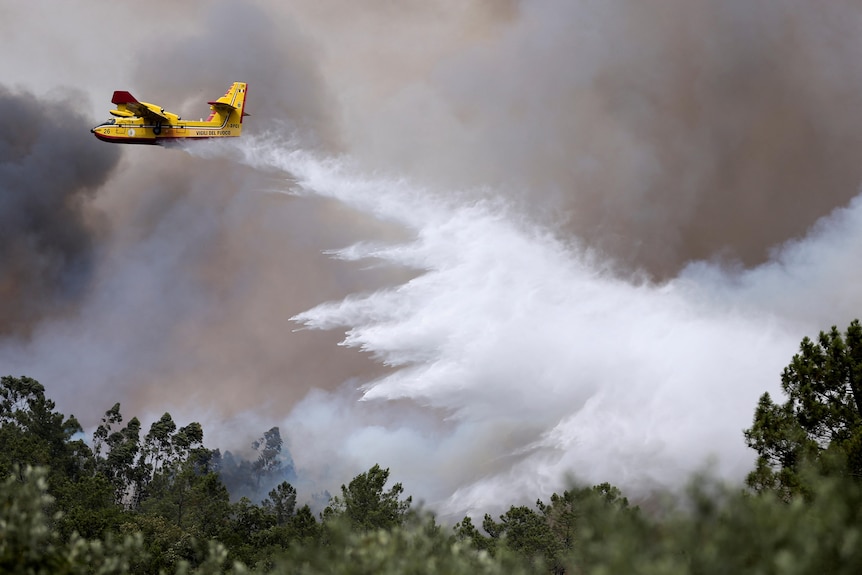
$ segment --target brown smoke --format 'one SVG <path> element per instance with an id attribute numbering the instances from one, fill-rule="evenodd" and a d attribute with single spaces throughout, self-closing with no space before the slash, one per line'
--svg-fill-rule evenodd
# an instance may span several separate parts
<path id="1" fill-rule="evenodd" d="M 179 405 L 205 405 L 222 416 L 253 409 L 261 415 L 281 416 L 312 387 L 333 389 L 352 377 L 368 378 L 381 370 L 358 353 L 343 353 L 334 360 L 330 352 L 342 336 L 336 333 L 293 332 L 292 316 L 324 300 L 342 297 L 352 291 L 382 286 L 401 276 L 390 272 L 361 272 L 357 266 L 334 262 L 322 252 L 357 241 L 372 228 L 375 235 L 387 234 L 384 227 L 334 203 L 266 193 L 271 189 L 282 191 L 289 186 L 288 174 L 259 174 L 227 160 L 197 160 L 180 152 L 156 150 L 158 157 L 136 155 L 133 200 L 115 197 L 114 214 L 128 222 L 123 234 L 142 234 L 138 241 L 147 241 L 168 219 L 179 218 L 167 243 L 181 253 L 172 274 L 196 295 L 190 309 L 176 310 L 170 301 L 186 301 L 183 297 L 170 298 L 159 312 L 171 315 L 164 351 L 154 368 L 135 376 L 130 401 L 138 408 L 160 403 L 168 392 Z M 250 83 L 244 132 L 250 136 L 273 130 L 291 132 L 307 146 L 339 150 L 337 114 L 316 66 L 316 47 L 289 19 L 275 20 L 263 10 L 233 2 L 219 2 L 204 13 L 201 28 L 190 35 L 161 43 L 137 61 L 136 79 L 154 95 L 138 97 L 158 102 L 180 101 L 192 116 L 236 80 Z"/>
<path id="2" fill-rule="evenodd" d="M 663 277 L 691 260 L 721 257 L 751 265 L 766 261 L 771 248 L 806 231 L 816 221 L 857 194 L 862 172 L 858 159 L 862 153 L 862 115 L 857 104 L 862 94 L 858 75 L 835 72 L 854 69 L 858 42 L 830 42 L 840 17 L 858 15 L 859 9 L 835 4 L 815 10 L 803 4 L 786 13 L 774 2 L 734 3 L 665 1 L 647 8 L 643 3 L 632 3 L 623 30 L 628 49 L 617 52 L 597 75 L 589 94 L 600 102 L 600 120 L 583 138 L 574 156 L 597 155 L 614 167 L 613 148 L 603 130 L 613 124 L 648 157 L 648 166 L 625 165 L 585 178 L 576 173 L 564 208 L 572 215 L 571 228 L 612 252 Z"/>
<path id="3" fill-rule="evenodd" d="M 445 186 L 486 185 L 525 201 L 525 209 L 566 225 L 562 229 L 635 269 L 643 269 L 658 277 L 670 277 L 690 260 L 719 258 L 752 266 L 766 260 L 771 248 L 806 231 L 814 221 L 855 196 L 862 173 L 859 105 L 862 85 L 857 55 L 862 43 L 853 26 L 860 22 L 860 7 L 847 1 L 813 6 L 802 2 L 674 0 L 647 3 L 625 0 L 591 4 L 568 2 L 521 2 L 505 19 L 487 15 L 485 33 L 446 18 L 426 22 L 418 11 L 392 37 L 343 31 L 336 21 L 333 43 L 346 45 L 327 77 L 338 85 L 349 71 L 354 110 L 345 113 L 351 149 L 374 165 L 397 166 Z M 399 41 L 418 28 L 429 41 L 423 51 Z M 376 48 L 386 68 L 354 55 Z"/>

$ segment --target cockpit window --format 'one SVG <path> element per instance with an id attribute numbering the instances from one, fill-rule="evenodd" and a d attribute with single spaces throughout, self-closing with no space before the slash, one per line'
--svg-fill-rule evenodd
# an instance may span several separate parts
<path id="1" fill-rule="evenodd" d="M 116 123 L 115 119 L 109 119 L 104 122 L 94 127 L 93 130 L 97 129 L 98 128 L 106 126 L 115 125 Z"/>

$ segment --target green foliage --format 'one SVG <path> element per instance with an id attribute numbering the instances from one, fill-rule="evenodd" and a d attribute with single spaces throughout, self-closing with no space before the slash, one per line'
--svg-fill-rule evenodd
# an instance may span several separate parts
<path id="1" fill-rule="evenodd" d="M 748 485 L 757 491 L 774 491 L 788 502 L 794 495 L 809 493 L 802 471 L 806 465 L 813 465 L 822 473 L 846 473 L 862 480 L 862 328 L 858 320 L 853 320 L 843 337 L 834 325 L 830 332 L 821 332 L 816 342 L 804 337 L 799 351 L 782 373 L 782 388 L 788 399 L 783 405 L 775 404 L 769 394 L 762 395 L 757 406 L 752 427 L 744 432 L 746 443 L 758 452 L 757 466 L 748 477 Z"/>
<path id="2" fill-rule="evenodd" d="M 139 459 L 140 447 L 140 421 L 133 417 L 124 428 L 114 431 L 113 426 L 123 421 L 119 402 L 105 413 L 93 437 L 94 450 L 96 455 L 96 469 L 111 482 L 114 488 L 116 502 L 130 509 L 136 508 L 139 502 L 144 483 L 148 477 L 148 472 Z"/>
<path id="3" fill-rule="evenodd" d="M 56 412 L 40 383 L 28 378 L 2 378 L 0 392 L 0 573 L 167 573 L 378 574 L 443 573 L 518 574 L 522 573 L 595 574 L 627 573 L 652 575 L 752 573 L 786 575 L 807 573 L 856 574 L 862 565 L 862 500 L 859 391 L 862 363 L 862 328 L 854 321 L 844 336 L 834 329 L 814 343 L 806 339 L 781 378 L 788 402 L 778 405 L 766 394 L 758 404 L 754 423 L 745 440 L 759 452 L 758 466 L 748 478 L 754 493 L 700 479 L 676 507 L 667 501 L 653 502 L 662 512 L 649 515 L 632 506 L 618 489 L 606 483 L 589 488 L 573 488 L 530 506 L 512 506 L 496 520 L 486 514 L 480 529 L 467 516 L 446 535 L 433 519 L 413 510 L 400 482 L 387 489 L 389 470 L 376 466 L 352 479 L 329 503 L 318 522 L 308 505 L 297 507 L 298 491 L 283 480 L 258 504 L 246 497 L 232 504 L 219 474 L 220 453 L 203 448 L 203 430 L 196 422 L 180 428 L 166 412 L 143 437 L 140 422 L 134 417 L 124 426 L 119 403 L 107 411 L 94 435 L 93 452 L 79 440 L 79 423 Z M 254 484 L 283 475 L 280 432 L 272 427 L 255 445 L 259 457 L 245 468 Z"/>
<path id="4" fill-rule="evenodd" d="M 496 523 L 486 516 L 486 529 L 490 527 L 488 539 L 496 540 L 496 554 L 507 551 L 529 559 L 545 559 L 534 564 L 533 571 L 554 573 L 605 574 L 619 573 L 653 575 L 722 575 L 740 573 L 787 575 L 816 573 L 845 574 L 857 573 L 862 565 L 862 490 L 858 484 L 845 478 L 813 476 L 807 479 L 811 492 L 808 498 L 797 497 L 787 503 L 771 492 L 759 495 L 728 488 L 704 479 L 696 481 L 675 510 L 665 502 L 663 515 L 650 517 L 631 507 L 616 489 L 605 484 L 587 489 L 573 489 L 551 497 L 551 504 L 538 503 L 539 513 L 520 507 L 513 507 Z M 477 533 L 466 517 L 456 528 L 456 538 L 468 543 Z M 546 519 L 554 544 L 548 545 L 548 530 L 535 520 L 538 516 Z"/>
<path id="5" fill-rule="evenodd" d="M 64 481 L 75 481 L 79 476 L 91 452 L 81 440 L 71 440 L 82 429 L 74 417 L 65 418 L 62 414 L 54 411 L 55 403 L 46 397 L 44 387 L 33 378 L 4 376 L 0 380 L 0 445 L 4 446 L 0 452 L 0 477 L 5 477 L 15 468 L 22 469 L 26 466 L 42 466 L 49 469 L 48 481 L 51 489 Z"/>
<path id="6" fill-rule="evenodd" d="M 291 519 L 287 526 L 290 541 L 307 541 L 317 539 L 320 535 L 320 526 L 308 505 L 303 505 Z"/>
<path id="7" fill-rule="evenodd" d="M 74 436 L 82 430 L 75 419 L 54 412 L 54 403 L 45 397 L 43 385 L 29 378 L 3 377 L 0 386 L 0 479 L 4 479 L 0 542 L 4 559 L 0 572 L 99 572 L 101 561 L 110 566 L 103 572 L 159 573 L 211 565 L 214 556 L 226 551 L 207 542 L 230 531 L 231 511 L 228 494 L 217 475 L 208 469 L 212 452 L 202 448 L 203 430 L 196 422 L 178 430 L 168 413 L 155 423 L 141 444 L 139 420 L 132 418 L 124 428 L 119 403 L 107 411 L 94 435 L 94 452 Z M 38 472 L 22 464 L 44 465 Z M 76 561 L 85 561 L 87 566 L 80 568 Z M 112 558 L 113 549 L 123 554 Z"/>
<path id="8" fill-rule="evenodd" d="M 83 477 L 75 482 L 66 481 L 53 490 L 55 501 L 54 507 L 63 511 L 55 522 L 55 527 L 61 536 L 66 537 L 76 533 L 85 538 L 96 539 L 118 531 L 120 525 L 127 520 L 128 513 L 115 503 L 114 486 L 102 475 L 96 474 Z"/>
<path id="9" fill-rule="evenodd" d="M 492 521 L 490 516 L 486 515 L 482 527 L 494 538 L 506 537 L 504 542 L 507 548 L 517 554 L 535 560 L 556 562 L 561 546 L 560 541 L 554 537 L 548 522 L 541 514 L 526 506 L 513 506 L 504 514 L 500 516 L 501 521 L 498 525 Z"/>
<path id="10" fill-rule="evenodd" d="M 431 518 L 409 517 L 402 525 L 386 529 L 358 531 L 348 521 L 335 519 L 327 524 L 327 537 L 290 541 L 267 548 L 251 546 L 248 553 L 255 573 L 319 575 L 474 573 L 493 575 L 549 572 L 593 574 L 622 573 L 656 575 L 759 573 L 766 575 L 789 575 L 813 573 L 856 574 L 862 564 L 862 490 L 857 483 L 841 477 L 810 478 L 811 496 L 786 503 L 773 494 L 753 495 L 704 481 L 695 484 L 680 509 L 660 518 L 647 519 L 629 507 L 616 490 L 607 486 L 570 490 L 527 514 L 515 506 L 498 525 L 507 524 L 506 534 L 499 534 L 501 545 L 494 554 L 474 548 L 469 538 L 445 537 Z M 0 572 L 17 574 L 150 573 L 249 573 L 223 544 L 198 539 L 161 517 L 136 513 L 116 534 L 92 541 L 74 534 L 65 538 L 51 528 L 52 517 L 45 512 L 52 504 L 43 470 L 19 469 L 0 484 Z M 560 563 L 544 569 L 510 543 L 525 525 L 535 529 L 534 518 L 572 515 L 573 535 L 571 547 L 560 553 Z M 250 502 L 245 502 L 242 523 L 252 535 L 275 528 L 260 529 L 266 522 Z"/>
<path id="11" fill-rule="evenodd" d="M 580 542 L 570 560 L 577 573 L 629 573 L 659 575 L 755 573 L 781 575 L 824 573 L 839 575 L 858 573 L 862 560 L 862 518 L 859 486 L 843 478 L 821 478 L 810 480 L 811 495 L 809 499 L 798 497 L 787 503 L 771 492 L 757 495 L 730 489 L 702 480 L 695 483 L 682 509 L 662 519 L 644 523 L 624 514 L 597 516 L 607 527 L 599 537 L 595 534 Z"/>
<path id="12" fill-rule="evenodd" d="M 454 527 L 456 539 L 471 542 L 476 549 L 487 551 L 493 555 L 504 549 L 533 562 L 537 567 L 543 565 L 553 573 L 565 573 L 567 564 L 579 556 L 591 541 L 604 539 L 610 531 L 626 526 L 636 531 L 639 538 L 645 535 L 648 531 L 638 509 L 631 507 L 618 489 L 605 483 L 590 488 L 580 488 L 568 490 L 561 495 L 553 494 L 547 504 L 538 499 L 535 510 L 524 506 L 513 506 L 496 521 L 489 515 L 485 515 L 482 526 L 487 535 L 483 535 L 474 527 L 471 519 L 466 517 Z"/>
<path id="13" fill-rule="evenodd" d="M 291 545 L 285 553 L 276 559 L 266 572 L 274 574 L 334 575 L 517 575 L 532 573 L 520 558 L 504 551 L 494 558 L 485 552 L 475 550 L 469 544 L 444 536 L 430 519 L 410 521 L 388 529 L 355 530 L 348 521 L 334 519 L 328 522 L 329 543 L 312 542 L 301 545 Z"/>
<path id="14" fill-rule="evenodd" d="M 214 472 L 200 474 L 191 461 L 186 461 L 175 470 L 175 474 L 160 474 L 152 482 L 149 489 L 149 496 L 141 503 L 140 510 L 144 514 L 160 516 L 183 530 L 187 530 L 193 535 L 204 539 L 218 536 L 229 520 L 231 510 L 228 492 Z"/>
<path id="15" fill-rule="evenodd" d="M 483 535 L 475 526 L 469 516 L 465 516 L 463 520 L 455 525 L 453 529 L 455 537 L 458 541 L 468 542 L 477 550 L 486 552 L 493 555 L 496 550 L 497 539 Z M 492 521 L 491 516 L 486 514 L 485 521 Z"/>
<path id="16" fill-rule="evenodd" d="M 48 492 L 52 497 L 52 509 L 60 509 L 66 513 L 56 521 L 56 527 L 64 537 L 76 532 L 86 537 L 99 537 L 117 525 L 121 511 L 113 503 L 113 488 L 109 483 L 93 475 L 94 463 L 92 451 L 79 439 L 74 438 L 82 429 L 74 417 L 67 418 L 54 410 L 56 405 L 46 397 L 44 387 L 36 380 L 26 377 L 3 377 L 0 383 L 0 479 L 21 472 L 29 466 L 40 466 L 44 469 Z"/>
<path id="17" fill-rule="evenodd" d="M 139 513 L 129 515 L 128 521 L 120 525 L 118 532 L 125 536 L 139 535 L 142 541 L 144 553 L 133 558 L 131 565 L 131 570 L 136 573 L 146 573 L 173 572 L 183 563 L 197 563 L 197 558 L 201 551 L 199 542 L 189 533 L 164 518 L 159 516 Z"/>
<path id="18" fill-rule="evenodd" d="M 275 524 L 281 526 L 286 524 L 295 513 L 297 492 L 295 488 L 288 482 L 283 482 L 274 489 L 269 492 L 268 498 L 263 501 L 263 506 L 274 516 Z"/>
<path id="19" fill-rule="evenodd" d="M 28 467 L 16 469 L 0 483 L 0 572 L 11 574 L 98 574 L 128 573 L 134 556 L 141 554 L 142 538 L 138 533 L 121 540 L 110 536 L 100 540 L 86 540 L 74 533 L 67 538 L 62 538 L 52 527 L 51 519 L 45 511 L 51 507 L 53 499 L 47 492 L 46 469 Z"/>
<path id="20" fill-rule="evenodd" d="M 343 518 L 355 529 L 365 532 L 380 529 L 388 529 L 402 524 L 410 508 L 412 497 L 400 500 L 404 490 L 400 483 L 395 484 L 387 491 L 383 491 L 389 477 L 389 469 L 381 469 L 376 463 L 369 471 L 358 475 L 347 486 L 341 485 L 342 496 L 334 496 L 322 514 L 325 521 L 329 522 L 334 519 Z"/>

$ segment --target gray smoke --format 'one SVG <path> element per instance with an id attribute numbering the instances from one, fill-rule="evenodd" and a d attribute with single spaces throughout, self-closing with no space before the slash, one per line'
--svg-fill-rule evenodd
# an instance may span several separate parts
<path id="1" fill-rule="evenodd" d="M 202 3 L 200 27 L 173 40 L 168 39 L 151 46 L 144 58 L 137 58 L 133 76 L 137 85 L 147 90 L 149 100 L 158 98 L 161 103 L 178 102 L 191 119 L 199 109 L 205 118 L 208 108 L 204 103 L 224 93 L 233 81 L 243 81 L 249 84 L 249 97 L 245 111 L 252 114 L 245 130 L 259 133 L 268 129 L 290 131 L 303 138 L 303 146 L 328 145 L 330 149 L 338 149 L 337 131 L 338 119 L 337 107 L 328 92 L 318 69 L 317 62 L 323 46 L 309 38 L 288 18 L 276 19 L 265 10 L 252 4 L 230 0 Z"/>
<path id="2" fill-rule="evenodd" d="M 94 123 L 76 112 L 77 103 L 74 98 L 40 99 L 27 92 L 12 91 L 0 85 L 0 193 L 0 336 L 27 335 L 38 322 L 74 308 L 82 300 L 92 279 L 101 227 L 98 216 L 88 211 L 87 204 L 97 190 L 109 177 L 119 158 L 118 150 L 101 146 L 89 136 L 89 127 Z"/>

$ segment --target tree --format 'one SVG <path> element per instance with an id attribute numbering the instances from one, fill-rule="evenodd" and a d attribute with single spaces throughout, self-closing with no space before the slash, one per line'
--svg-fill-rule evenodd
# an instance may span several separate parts
<path id="1" fill-rule="evenodd" d="M 274 559 L 272 567 L 267 573 L 301 573 L 305 575 L 366 575 L 523 575 L 536 572 L 529 569 L 519 557 L 504 553 L 494 557 L 478 552 L 462 542 L 453 540 L 436 529 L 430 519 L 426 521 L 417 516 L 401 526 L 364 532 L 353 531 L 347 524 L 337 522 L 329 527 L 329 545 L 313 540 L 300 545 L 292 545 Z"/>
<path id="2" fill-rule="evenodd" d="M 284 442 L 280 434 L 280 429 L 276 426 L 265 432 L 263 436 L 252 443 L 252 448 L 258 452 L 258 458 L 252 464 L 252 468 L 255 478 L 255 488 L 259 490 L 273 485 L 273 480 L 280 478 L 295 479 L 294 465 L 290 454 L 283 450 Z"/>
<path id="3" fill-rule="evenodd" d="M 766 392 L 759 400 L 752 427 L 744 431 L 746 443 L 758 452 L 757 466 L 747 477 L 747 484 L 757 491 L 773 490 L 786 500 L 798 494 L 807 492 L 804 470 L 807 464 L 822 473 L 843 473 L 862 481 L 862 328 L 858 320 L 853 320 L 843 337 L 834 325 L 829 332 L 820 332 L 816 342 L 806 337 L 802 340 L 799 352 L 782 372 L 781 385 L 788 401 L 778 406 Z"/>
<path id="4" fill-rule="evenodd" d="M 54 410 L 55 403 L 47 398 L 42 384 L 31 378 L 3 377 L 0 381 L 0 478 L 6 477 L 16 469 L 20 472 L 28 466 L 40 466 L 44 468 L 48 491 L 53 498 L 52 509 L 65 512 L 56 522 L 60 531 L 67 536 L 74 531 L 85 537 L 97 537 L 118 524 L 120 510 L 114 506 L 114 489 L 105 478 L 95 476 L 93 454 L 81 439 L 75 439 L 81 432 L 81 427 L 73 416 L 67 417 Z"/>
<path id="5" fill-rule="evenodd" d="M 122 539 L 108 535 L 102 539 L 90 540 L 83 538 L 77 533 L 71 533 L 65 536 L 53 528 L 52 520 L 45 510 L 51 506 L 53 498 L 47 493 L 46 469 L 26 466 L 15 469 L 14 473 L 0 481 L 0 572 L 13 574 L 42 573 L 81 574 L 94 573 L 113 574 L 128 573 L 135 558 L 142 556 L 142 539 L 138 533 Z"/>
<path id="6" fill-rule="evenodd" d="M 147 497 L 142 500 L 138 510 L 144 514 L 159 516 L 197 537 L 206 538 L 218 536 L 229 521 L 231 510 L 228 491 L 216 473 L 204 471 L 193 455 L 168 469 L 164 469 L 154 477 L 147 490 Z"/>
<path id="7" fill-rule="evenodd" d="M 36 380 L 25 376 L 19 378 L 4 376 L 0 381 L 0 443 L 3 447 L 0 453 L 0 477 L 7 476 L 16 465 L 19 470 L 25 465 L 49 467 L 50 471 L 48 478 L 50 488 L 54 489 L 61 481 L 76 480 L 81 474 L 91 453 L 83 441 L 72 438 L 83 430 L 73 415 L 68 418 L 56 411 L 54 402 L 46 397 L 44 387 Z"/>
<path id="8" fill-rule="evenodd" d="M 532 561 L 544 561 L 553 562 L 557 555 L 560 547 L 559 541 L 555 538 L 548 522 L 541 514 L 526 506 L 512 506 L 506 513 L 500 516 L 500 523 L 495 522 L 489 515 L 485 515 L 482 528 L 494 539 L 503 541 L 508 549 Z"/>
<path id="9" fill-rule="evenodd" d="M 120 403 L 115 403 L 112 408 L 106 411 L 102 419 L 93 436 L 93 451 L 97 457 L 102 456 L 102 450 L 106 443 L 107 439 L 111 432 L 112 426 L 122 422 L 122 415 L 120 411 Z"/>
<path id="10" fill-rule="evenodd" d="M 292 516 L 287 528 L 292 540 L 302 541 L 311 540 L 316 540 L 319 538 L 320 526 L 311 510 L 310 506 L 306 504 L 299 508 L 296 513 Z"/>
<path id="11" fill-rule="evenodd" d="M 297 493 L 295 488 L 289 483 L 285 481 L 269 492 L 268 498 L 263 501 L 263 508 L 273 515 L 276 525 L 282 526 L 286 524 L 295 513 Z"/>
<path id="12" fill-rule="evenodd" d="M 487 513 L 481 525 L 487 536 L 482 535 L 474 526 L 470 517 L 466 517 L 454 527 L 456 539 L 470 542 L 477 550 L 486 550 L 494 556 L 502 550 L 508 550 L 532 562 L 543 562 L 553 574 L 566 573 L 565 565 L 568 558 L 584 552 L 584 547 L 592 545 L 592 541 L 605 539 L 609 532 L 622 526 L 643 526 L 638 507 L 630 507 L 628 501 L 617 488 L 606 482 L 592 487 L 575 488 L 565 491 L 562 495 L 552 494 L 549 504 L 537 499 L 536 510 L 525 506 L 513 506 L 496 521 Z"/>
<path id="13" fill-rule="evenodd" d="M 556 547 L 549 547 L 550 554 L 546 555 L 546 561 L 556 575 L 567 572 L 566 565 L 588 564 L 594 560 L 607 561 L 609 553 L 624 556 L 628 554 L 635 556 L 653 544 L 652 530 L 637 506 L 630 506 L 628 500 L 618 488 L 608 483 L 603 483 L 590 487 L 575 488 L 564 491 L 562 495 L 553 494 L 548 504 L 537 502 L 538 508 L 547 521 L 556 541 Z M 630 569 L 617 568 L 607 569 L 607 572 L 630 572 Z M 607 543 L 615 538 L 619 543 L 613 547 Z"/>
<path id="14" fill-rule="evenodd" d="M 203 429 L 199 423 L 193 422 L 179 429 L 169 413 L 164 413 L 161 418 L 153 423 L 142 442 L 140 438 L 142 424 L 134 417 L 121 429 L 114 431 L 114 427 L 124 421 L 117 402 L 111 409 L 107 410 L 93 436 L 93 442 L 98 471 L 110 480 L 115 487 L 116 501 L 131 510 L 138 510 L 146 499 L 162 497 L 174 487 L 174 491 L 181 494 L 189 482 L 188 475 L 206 475 L 215 456 L 214 452 L 203 447 Z M 182 504 L 178 514 L 182 518 Z"/>
<path id="15" fill-rule="evenodd" d="M 323 513 L 323 518 L 328 521 L 340 517 L 345 519 L 356 529 L 366 532 L 377 529 L 388 529 L 403 524 L 411 505 L 412 497 L 408 497 L 404 500 L 399 499 L 404 490 L 401 483 L 396 483 L 387 491 L 383 491 L 389 477 L 389 469 L 381 469 L 377 463 L 368 472 L 359 474 L 347 486 L 341 485 L 342 496 L 334 496 Z"/>
<path id="16" fill-rule="evenodd" d="M 267 492 L 283 481 L 294 481 L 296 477 L 294 465 L 290 454 L 286 449 L 278 427 L 272 427 L 250 445 L 257 455 L 253 462 L 227 451 L 223 455 L 217 450 L 213 452 L 214 470 L 218 472 L 233 498 L 246 497 L 254 501 L 260 501 Z"/>
<path id="17" fill-rule="evenodd" d="M 222 454 L 217 448 L 213 453 L 213 468 L 218 474 L 234 498 L 245 496 L 251 498 L 258 494 L 256 475 L 251 462 L 239 456 L 235 456 L 232 452 L 227 451 Z"/>
<path id="18" fill-rule="evenodd" d="M 111 532 L 115 532 L 123 522 L 127 520 L 128 514 L 115 500 L 115 490 L 113 485 L 102 473 L 85 476 L 74 482 L 66 481 L 54 490 L 55 508 L 60 511 L 55 519 L 55 528 L 64 537 L 68 537 L 74 532 L 85 538 L 100 538 Z"/>
<path id="19" fill-rule="evenodd" d="M 139 459 L 141 424 L 135 416 L 121 430 L 113 431 L 113 425 L 122 423 L 123 419 L 120 409 L 120 404 L 116 403 L 103 417 L 93 436 L 94 450 L 98 458 L 97 469 L 114 485 L 116 502 L 129 509 L 135 509 L 139 504 L 144 482 L 150 477 L 143 461 Z"/>
<path id="20" fill-rule="evenodd" d="M 174 462 L 174 448 L 173 435 L 176 430 L 176 426 L 170 414 L 166 412 L 160 419 L 152 424 L 149 432 L 145 437 L 142 452 L 142 457 L 145 464 L 152 473 L 156 473 L 165 465 Z"/>
<path id="21" fill-rule="evenodd" d="M 259 452 L 258 458 L 254 464 L 254 468 L 259 476 L 276 471 L 280 468 L 281 462 L 278 458 L 283 445 L 283 441 L 281 437 L 279 428 L 276 426 L 265 432 L 263 436 L 252 443 L 252 448 Z"/>
<path id="22" fill-rule="evenodd" d="M 493 555 L 496 549 L 497 538 L 483 535 L 474 525 L 471 517 L 465 516 L 463 520 L 454 526 L 455 538 L 459 541 L 469 542 L 474 548 L 480 551 L 485 551 Z M 485 522 L 493 521 L 490 515 L 485 514 Z"/>

